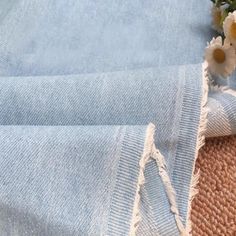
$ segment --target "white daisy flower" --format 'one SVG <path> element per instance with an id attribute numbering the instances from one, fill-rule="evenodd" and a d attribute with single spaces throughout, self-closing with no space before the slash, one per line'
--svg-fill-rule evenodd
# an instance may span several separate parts
<path id="1" fill-rule="evenodd" d="M 231 44 L 225 42 L 223 46 L 222 41 L 222 37 L 220 36 L 216 38 L 213 38 L 211 42 L 208 45 L 205 50 L 205 58 L 208 63 L 208 68 L 211 74 L 216 75 L 220 75 L 224 77 L 228 76 L 234 71 L 235 67 L 236 60 L 236 56 L 234 47 L 230 45 Z"/>
<path id="2" fill-rule="evenodd" d="M 236 47 L 236 11 L 232 12 L 234 13 L 229 13 L 227 17 L 225 19 L 223 23 L 223 27 L 224 33 L 227 39 L 231 42 L 234 47 Z"/>
<path id="3" fill-rule="evenodd" d="M 212 19 L 212 28 L 217 31 L 217 32 L 221 34 L 222 32 L 223 34 L 222 20 L 223 14 L 222 9 L 217 7 L 214 4 L 212 7 L 212 13 L 211 11 Z"/>

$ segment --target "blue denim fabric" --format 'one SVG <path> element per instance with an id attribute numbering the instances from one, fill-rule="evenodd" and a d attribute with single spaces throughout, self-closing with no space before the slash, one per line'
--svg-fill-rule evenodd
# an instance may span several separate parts
<path id="1" fill-rule="evenodd" d="M 214 90 L 209 93 L 209 101 L 208 101 L 211 112 L 209 112 L 209 118 L 207 136 L 218 136 L 236 134 L 236 90 L 232 90 L 229 86 L 221 86 L 212 89 Z"/>
<path id="2" fill-rule="evenodd" d="M 209 107 L 208 128 L 206 134 L 206 136 L 210 137 L 215 136 L 229 135 L 236 134 L 236 106 L 235 108 L 236 100 L 236 73 L 234 72 L 229 78 L 225 78 L 214 76 L 212 76 L 211 81 L 210 92 L 209 90 L 208 107 Z"/>
<path id="3" fill-rule="evenodd" d="M 147 126 L 151 121 L 156 127 L 154 139 L 155 145 L 164 156 L 168 175 L 176 194 L 176 202 L 184 227 L 187 223 L 187 219 L 191 181 L 197 149 L 203 95 L 203 86 L 202 59 L 204 47 L 211 37 L 209 9 L 210 3 L 203 0 L 178 1 L 150 0 L 121 1 L 113 0 L 82 1 L 70 0 L 1 0 L 0 5 L 0 199 L 0 236 L 52 236 L 69 235 L 94 236 L 98 235 L 119 236 L 130 235 L 140 168 L 139 164 L 147 138 Z M 137 236 L 162 235 L 178 235 L 179 231 L 166 189 L 155 161 L 151 159 L 145 166 L 145 182 L 140 191 L 141 201 L 139 206 L 142 219 L 137 230 Z M 208 136 L 218 135 L 214 128 L 220 126 L 219 122 L 224 121 L 226 135 L 234 129 L 234 107 L 229 106 L 233 99 L 233 95 L 217 96 L 210 94 L 208 103 L 209 113 Z"/>
<path id="4" fill-rule="evenodd" d="M 197 132 L 199 121 L 201 90 L 202 65 L 189 65 L 187 66 L 171 66 L 165 71 L 156 68 L 112 73 L 46 77 L 2 77 L 0 82 L 1 90 L 0 98 L 1 104 L 0 109 L 1 113 L 0 120 L 2 127 L 8 126 L 19 127 L 27 125 L 28 129 L 45 125 L 63 130 L 67 130 L 68 125 L 73 127 L 93 125 L 118 125 L 146 125 L 151 122 L 157 125 L 155 140 L 156 145 L 165 156 L 169 172 L 176 190 L 180 213 L 185 222 L 186 217 L 190 183 L 193 165 Z M 145 175 L 147 182 L 145 189 L 149 201 L 153 210 L 153 215 L 147 215 L 155 223 L 152 227 L 158 232 L 174 235 L 178 234 L 161 179 L 158 174 L 156 165 L 153 161 L 151 166 L 147 168 Z M 89 152 L 90 146 L 83 145 L 79 148 L 85 152 Z M 186 126 L 184 119 L 195 121 Z M 156 185 L 155 189 L 148 184 L 152 182 Z M 116 141 L 111 140 L 110 145 L 115 145 Z M 55 145 L 51 143 L 51 148 L 55 149 Z M 118 235 L 126 235 L 123 231 Z M 61 138 L 66 141 L 68 136 Z M 95 140 L 100 138 L 95 135 Z M 41 140 L 40 136 L 35 138 Z M 43 152 L 42 157 L 46 158 Z M 104 152 L 101 150 L 100 155 Z"/>
<path id="5" fill-rule="evenodd" d="M 137 166 L 143 149 L 146 127 L 90 126 L 53 126 L 0 126 L 1 159 L 0 157 L 1 174 L 0 195 L 1 202 L 0 213 L 0 226 L 1 235 L 22 235 L 26 236 L 45 235 L 116 235 L 110 232 L 115 217 L 113 211 L 118 211 L 121 221 L 122 230 L 119 235 L 128 235 L 130 217 L 134 199 L 138 170 Z M 128 153 L 127 145 L 135 150 Z M 118 186 L 118 182 L 121 177 L 123 182 Z M 124 173 L 124 169 L 129 170 Z M 120 204 L 124 202 L 124 207 Z"/>
<path id="6" fill-rule="evenodd" d="M 1 44 L 0 49 L 0 75 L 18 76 L 71 74 L 133 69 L 148 67 L 201 63 L 206 42 L 211 38 L 209 7 L 211 3 L 204 0 L 187 0 L 181 1 L 173 0 L 169 1 L 163 0 L 132 0 L 127 1 L 109 0 L 98 0 L 94 1 L 80 0 L 18 0 L 14 1 L 2 0 L 3 14 L 0 29 Z"/>

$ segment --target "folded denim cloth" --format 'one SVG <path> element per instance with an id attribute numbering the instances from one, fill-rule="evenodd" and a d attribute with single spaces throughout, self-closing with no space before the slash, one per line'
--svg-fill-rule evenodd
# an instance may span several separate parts
<path id="1" fill-rule="evenodd" d="M 154 233 L 176 235 L 179 231 L 184 232 L 184 226 L 187 221 L 192 192 L 191 187 L 193 168 L 198 149 L 202 145 L 204 128 L 206 123 L 207 79 L 204 65 L 170 66 L 165 70 L 153 68 L 131 71 L 63 76 L 15 77 L 2 77 L 0 83 L 1 90 L 0 97 L 0 122 L 1 126 L 0 130 L 2 138 L 8 140 L 6 147 L 1 145 L 0 151 L 15 149 L 2 157 L 4 175 L 9 176 L 3 183 L 4 188 L 2 192 L 7 193 L 8 202 L 2 198 L 2 203 L 15 209 L 22 209 L 25 215 L 39 214 L 40 217 L 54 219 L 60 218 L 57 211 L 53 211 L 54 205 L 49 187 L 54 183 L 53 177 L 49 178 L 47 172 L 51 175 L 51 165 L 47 171 L 46 165 L 37 164 L 49 159 L 54 170 L 68 181 L 61 185 L 61 191 L 57 187 L 54 194 L 58 196 L 63 195 L 63 188 L 66 193 L 65 202 L 70 202 L 72 208 L 74 199 L 77 195 L 78 213 L 89 205 L 91 209 L 80 215 L 76 215 L 73 211 L 69 211 L 65 217 L 60 223 L 76 234 L 82 233 L 90 235 L 126 235 L 133 234 L 136 217 L 132 215 L 141 207 L 134 207 L 139 201 L 137 196 L 145 196 L 142 204 L 142 218 L 149 222 L 139 228 L 140 235 L 147 235 Z M 113 170 L 114 178 L 118 183 L 117 192 L 123 191 L 121 186 L 134 186 L 113 200 L 115 205 L 111 204 L 104 210 L 99 210 L 97 205 L 92 206 L 86 196 L 93 196 L 91 201 L 97 200 L 98 204 L 104 204 L 102 199 L 98 199 L 98 192 L 87 189 L 86 179 L 94 178 L 85 166 L 93 166 L 95 172 L 103 179 L 112 179 L 108 173 L 99 173 L 104 171 L 101 167 L 100 158 L 105 158 L 107 167 Z M 126 166 L 132 157 L 132 153 L 145 149 L 144 141 L 139 143 L 137 139 L 150 140 L 143 127 L 151 122 L 156 126 L 156 132 L 153 138 L 147 160 L 153 160 L 148 163 L 145 172 L 146 183 L 142 190 L 145 194 L 135 193 L 143 183 L 137 180 L 140 169 L 139 163 L 142 153 L 135 155 L 136 164 Z M 110 146 L 120 145 L 115 136 L 114 131 L 109 129 L 107 125 L 128 126 L 132 132 L 127 134 L 135 142 L 132 146 L 127 140 L 123 142 L 127 149 L 121 169 L 117 165 L 112 167 L 120 151 L 106 151 L 99 149 L 101 145 Z M 101 228 L 86 228 L 85 225 L 100 215 L 100 211 L 110 211 L 115 215 L 108 219 L 104 224 L 98 223 Z M 116 195 L 116 191 L 111 185 L 100 188 L 109 200 L 111 195 Z M 155 145 L 165 157 L 161 164 L 157 165 L 154 157 Z M 34 200 L 34 194 L 45 211 L 37 213 L 37 208 L 32 208 L 30 199 Z M 14 170 L 4 167 L 11 159 L 21 162 L 23 156 L 25 165 L 13 165 Z M 71 170 L 70 158 L 76 158 L 71 154 L 71 150 L 82 154 Z M 75 184 L 75 192 L 68 192 L 66 185 L 71 186 L 71 182 Z M 83 136 L 83 132 L 92 130 L 92 137 Z M 57 163 L 56 159 L 64 163 L 65 173 Z M 107 134 L 109 145 L 99 136 Z M 36 174 L 30 177 L 37 169 L 41 170 L 45 175 Z M 68 227 L 67 217 L 76 219 Z M 23 195 L 15 207 L 14 202 L 18 195 Z M 144 130 L 140 136 L 132 133 L 140 129 Z M 129 205 L 126 199 L 130 194 L 134 194 Z M 62 180 L 54 175 L 58 182 L 55 186 L 59 186 Z M 40 226 L 37 230 L 44 232 L 46 226 Z M 90 149 L 92 144 L 96 146 L 97 152 Z M 3 218 L 12 218 L 2 211 Z M 93 183 L 97 186 L 100 178 L 96 178 Z M 104 189 L 112 188 L 110 195 Z M 58 203 L 59 210 L 65 203 Z M 25 232 L 29 231 L 26 220 Z M 49 200 L 43 191 L 47 191 Z M 112 225 L 106 230 L 105 225 Z M 92 164 L 87 158 L 92 158 Z M 20 187 L 23 181 L 25 187 Z M 42 181 L 46 186 L 40 186 Z M 80 220 L 85 223 L 80 226 Z M 61 145 L 62 150 L 56 147 Z M 131 215 L 126 214 L 127 209 Z M 78 172 L 72 170 L 78 168 Z M 136 172 L 136 178 L 132 172 Z M 79 187 L 86 189 L 81 191 Z M 52 231 L 52 235 L 57 234 Z"/>
<path id="2" fill-rule="evenodd" d="M 139 176 L 139 162 L 142 156 L 147 152 L 150 145 L 145 143 L 147 128 L 142 126 L 75 126 L 1 126 L 0 130 L 1 134 L 0 140 L 1 146 L 1 177 L 0 194 L 1 204 L 0 211 L 1 235 L 94 235 L 128 235 L 132 218 L 132 211 L 136 195 L 136 188 Z"/>
<path id="3" fill-rule="evenodd" d="M 20 236 L 97 235 L 121 236 L 130 235 L 188 235 L 191 231 L 191 201 L 197 191 L 195 187 L 199 175 L 193 175 L 195 161 L 200 147 L 204 144 L 204 137 L 230 134 L 235 132 L 235 91 L 231 85 L 222 85 L 218 88 L 212 86 L 208 95 L 208 79 L 206 63 L 202 63 L 203 48 L 210 37 L 208 8 L 203 6 L 206 1 L 166 1 L 162 0 L 136 1 L 36 0 L 2 0 L 0 4 L 0 198 L 0 235 Z"/>
<path id="4" fill-rule="evenodd" d="M 207 137 L 212 137 L 236 134 L 236 90 L 232 89 L 230 86 L 226 85 L 224 86 L 211 86 L 210 88 L 208 100 L 209 113 L 208 114 L 208 122 L 206 134 Z"/>

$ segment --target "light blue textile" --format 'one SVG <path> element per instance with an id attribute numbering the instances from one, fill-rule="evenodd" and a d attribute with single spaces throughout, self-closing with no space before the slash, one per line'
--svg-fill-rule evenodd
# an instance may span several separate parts
<path id="1" fill-rule="evenodd" d="M 125 1 L 107 0 L 103 1 L 49 0 L 0 0 L 0 211 L 0 236 L 52 236 L 69 235 L 94 236 L 98 235 L 119 236 L 133 235 L 132 229 L 137 195 L 141 197 L 138 207 L 142 219 L 137 224 L 137 235 L 143 236 L 156 235 L 179 235 L 182 223 L 185 228 L 189 223 L 188 216 L 192 174 L 200 140 L 200 126 L 206 121 L 202 119 L 206 91 L 202 62 L 203 50 L 212 35 L 210 28 L 209 4 L 204 1 L 183 1 L 145 0 Z M 218 135 L 219 121 L 225 121 L 225 135 L 235 130 L 235 108 L 231 106 L 233 95 L 218 96 L 220 91 L 210 94 L 208 102 L 209 118 L 206 136 Z M 152 144 L 164 155 L 165 169 L 155 160 L 155 153 L 151 152 L 144 171 L 145 182 L 141 187 L 140 182 L 141 161 L 147 147 Z M 176 212 L 170 199 L 167 185 L 163 179 L 162 173 L 164 169 L 176 194 Z M 153 144 L 149 132 L 150 122 L 156 126 Z M 179 224 L 175 217 L 181 216 Z"/>
<path id="2" fill-rule="evenodd" d="M 73 127 L 69 126 L 33 126 L 1 126 L 0 130 L 1 156 L 0 162 L 1 168 L 1 177 L 0 194 L 1 204 L 0 223 L 1 235 L 22 235 L 26 236 L 43 235 L 116 235 L 110 231 L 113 227 L 114 215 L 113 211 L 117 210 L 122 218 L 122 230 L 119 235 L 128 235 L 131 211 L 133 204 L 138 173 L 138 162 L 142 152 L 146 128 L 141 126 L 136 127 L 88 126 Z M 121 174 L 124 182 L 118 183 Z M 126 145 L 135 150 L 130 152 Z M 117 193 L 124 195 L 117 197 Z M 114 199 L 120 199 L 114 203 Z M 129 171 L 124 172 L 124 168 Z M 124 201 L 125 205 L 121 205 Z"/>
<path id="3" fill-rule="evenodd" d="M 2 77 L 0 84 L 2 89 L 0 94 L 1 108 L 1 125 L 75 125 L 146 125 L 151 122 L 157 125 L 155 140 L 156 145 L 165 156 L 169 172 L 173 179 L 179 201 L 181 216 L 185 220 L 186 216 L 190 182 L 194 157 L 197 132 L 191 132 L 198 129 L 202 86 L 201 82 L 202 65 L 176 66 L 168 67 L 166 71 L 157 68 L 113 73 L 81 75 L 45 77 Z M 169 207 L 163 208 L 169 200 L 163 196 L 156 204 L 156 211 L 162 219 L 157 221 L 159 230 L 164 229 L 170 224 Z M 187 127 L 180 121 L 190 119 L 195 121 Z M 186 157 L 186 166 L 181 162 Z M 174 171 L 180 172 L 177 179 Z M 170 234 L 174 232 L 170 226 Z M 147 172 L 151 176 L 156 174 Z M 166 194 L 163 189 L 161 194 Z M 155 199 L 155 194 L 150 196 Z M 157 187 L 160 195 L 160 187 Z"/>
<path id="4" fill-rule="evenodd" d="M 208 128 L 206 134 L 206 136 L 211 137 L 227 135 L 236 134 L 236 90 L 230 88 L 229 86 L 225 85 L 215 85 L 211 90 L 209 93 L 208 106 L 210 110 L 208 120 L 209 120 L 208 124 Z"/>
<path id="5" fill-rule="evenodd" d="M 148 0 L 134 0 L 130 1 L 104 0 L 89 1 L 85 0 L 17 0 L 13 1 L 1 0 L 3 6 L 7 5 L 0 29 L 0 75 L 45 75 L 74 74 L 92 72 L 98 72 L 133 69 L 139 68 L 170 65 L 193 64 L 202 62 L 204 48 L 211 35 L 210 26 L 209 4 L 204 0 L 197 1 L 191 0 L 180 1 Z"/>

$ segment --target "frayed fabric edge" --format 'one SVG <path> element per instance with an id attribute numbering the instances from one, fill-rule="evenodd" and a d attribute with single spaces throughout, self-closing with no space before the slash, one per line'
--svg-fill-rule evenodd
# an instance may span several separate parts
<path id="1" fill-rule="evenodd" d="M 130 232 L 129 236 L 135 236 L 140 220 L 141 222 L 140 209 L 140 198 L 141 200 L 140 192 L 142 185 L 144 185 L 145 180 L 144 173 L 146 163 L 151 159 L 151 155 L 154 143 L 154 141 L 155 125 L 151 123 L 151 124 L 148 125 L 146 133 L 146 138 L 145 140 L 143 153 L 141 158 L 139 162 L 139 167 L 140 167 L 138 179 L 137 184 L 137 188 L 135 197 L 133 210 L 131 222 Z"/>
<path id="2" fill-rule="evenodd" d="M 151 123 L 147 128 L 143 154 L 139 162 L 140 169 L 137 184 L 137 188 L 135 197 L 132 217 L 131 222 L 130 232 L 129 236 L 135 236 L 141 219 L 140 212 L 140 191 L 145 182 L 144 172 L 146 164 L 150 159 L 154 159 L 156 161 L 160 176 L 162 180 L 170 205 L 170 210 L 174 215 L 177 227 L 179 231 L 181 236 L 186 236 L 191 235 L 192 226 L 191 223 L 191 205 L 192 201 L 198 192 L 197 186 L 200 174 L 200 170 L 194 173 L 194 169 L 199 150 L 205 143 L 205 134 L 207 127 L 207 115 L 208 113 L 207 102 L 209 86 L 208 67 L 207 61 L 202 64 L 202 94 L 201 107 L 200 120 L 199 124 L 197 137 L 196 150 L 194 159 L 192 176 L 190 186 L 188 205 L 186 226 L 184 226 L 178 209 L 176 198 L 176 194 L 169 177 L 164 157 L 156 147 L 154 143 L 155 125 Z"/>
<path id="3" fill-rule="evenodd" d="M 196 148 L 193 166 L 192 178 L 191 178 L 189 195 L 188 202 L 186 226 L 186 229 L 187 235 L 191 235 L 192 233 L 191 211 L 192 209 L 192 202 L 194 198 L 198 193 L 199 192 L 197 186 L 199 179 L 200 174 L 200 170 L 198 170 L 195 174 L 195 165 L 198 155 L 200 148 L 204 146 L 205 142 L 205 135 L 207 127 L 207 121 L 208 110 L 207 105 L 209 86 L 208 64 L 206 61 L 205 61 L 202 65 L 202 94 L 201 107 L 200 120 L 198 130 Z"/>
<path id="4" fill-rule="evenodd" d="M 226 93 L 231 95 L 235 97 L 236 97 L 236 90 L 231 89 L 228 85 L 218 85 L 214 83 L 215 82 L 210 80 L 209 89 L 211 91 L 215 92 Z"/>
<path id="5" fill-rule="evenodd" d="M 155 147 L 154 140 L 155 127 L 153 124 L 149 124 L 147 128 L 146 134 L 146 138 L 143 153 L 139 163 L 140 168 L 139 173 L 137 184 L 137 188 L 135 197 L 133 210 L 130 231 L 130 236 L 135 236 L 141 219 L 140 212 L 140 198 L 141 200 L 140 191 L 142 186 L 144 185 L 145 181 L 144 173 L 145 167 L 147 163 L 150 159 L 154 159 L 156 162 L 158 168 L 159 174 L 163 183 L 170 205 L 170 211 L 174 214 L 176 225 L 179 231 L 181 236 L 187 236 L 187 234 L 181 218 L 179 212 L 176 199 L 176 194 L 171 182 L 170 178 L 168 174 L 167 167 L 165 161 L 165 159 L 158 149 Z"/>
<path id="6" fill-rule="evenodd" d="M 180 216 L 177 204 L 176 198 L 176 194 L 171 182 L 170 178 L 168 174 L 167 167 L 165 161 L 165 159 L 158 149 L 155 148 L 155 145 L 153 148 L 152 158 L 156 161 L 159 172 L 159 174 L 162 180 L 168 199 L 170 205 L 170 209 L 173 214 L 175 219 L 176 225 L 179 231 L 181 236 L 187 236 L 187 233 L 184 226 L 182 222 L 181 216 Z"/>

